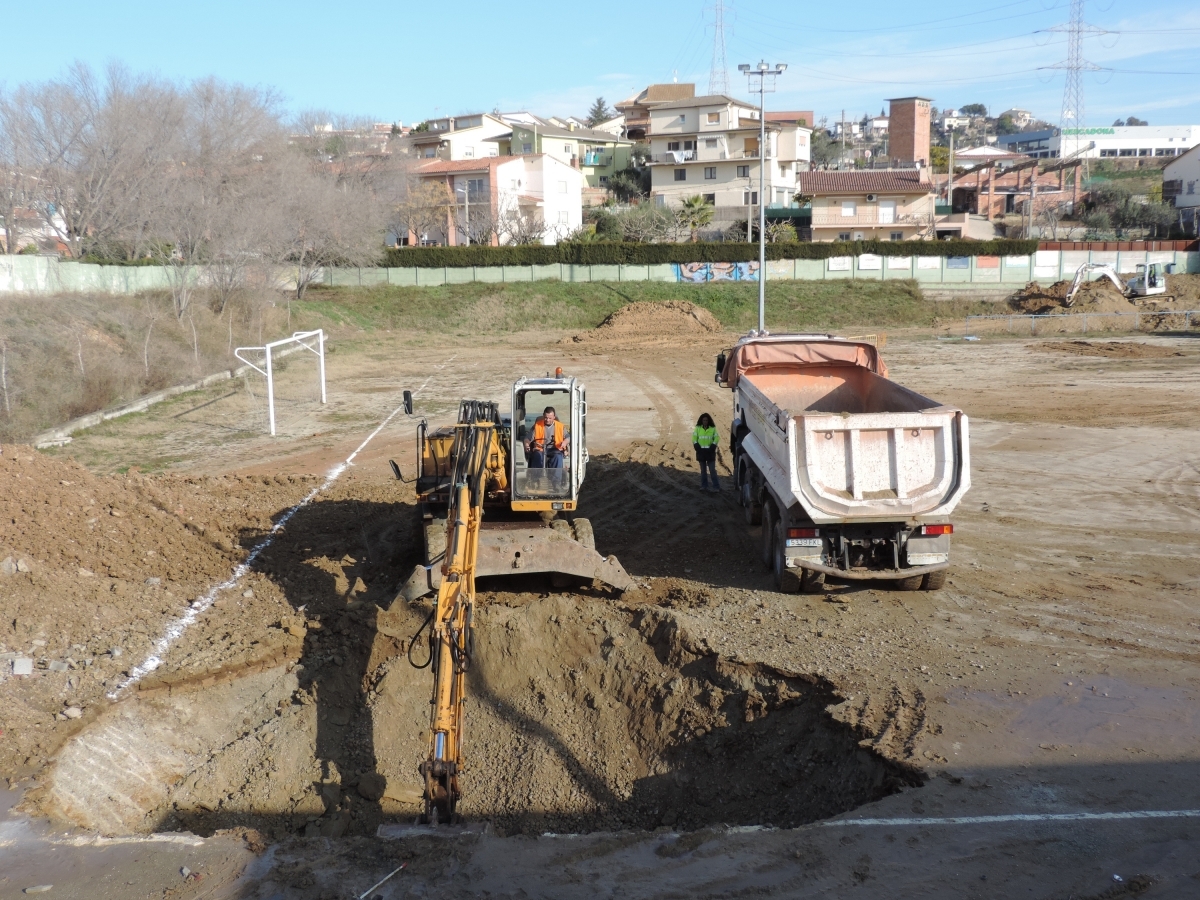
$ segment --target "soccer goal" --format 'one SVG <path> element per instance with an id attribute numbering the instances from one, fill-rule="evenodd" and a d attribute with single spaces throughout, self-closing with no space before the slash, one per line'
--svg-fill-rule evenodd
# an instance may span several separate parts
<path id="1" fill-rule="evenodd" d="M 275 385 L 274 359 L 304 350 L 314 353 L 318 358 L 318 369 L 321 404 L 327 404 L 325 366 L 325 337 L 322 328 L 315 331 L 297 332 L 290 337 L 268 343 L 261 347 L 239 347 L 234 350 L 234 355 L 246 365 L 265 376 L 267 385 L 267 399 L 269 430 L 272 436 L 276 436 Z M 257 362 L 242 354 L 244 354 L 261 354 L 262 358 Z"/>

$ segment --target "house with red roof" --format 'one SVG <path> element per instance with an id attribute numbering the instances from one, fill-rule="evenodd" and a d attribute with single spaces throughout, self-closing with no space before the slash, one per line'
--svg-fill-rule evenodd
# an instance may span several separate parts
<path id="1" fill-rule="evenodd" d="M 797 174 L 797 196 L 811 204 L 812 241 L 941 239 L 963 237 L 969 216 L 938 213 L 935 186 L 923 168 L 905 169 L 804 171 Z"/>

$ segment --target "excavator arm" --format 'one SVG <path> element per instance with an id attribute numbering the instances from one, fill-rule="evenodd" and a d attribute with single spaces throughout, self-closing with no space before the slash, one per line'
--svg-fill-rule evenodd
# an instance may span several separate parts
<path id="1" fill-rule="evenodd" d="M 1076 295 L 1082 286 L 1089 272 L 1098 272 L 1102 277 L 1107 277 L 1122 294 L 1127 294 L 1127 287 L 1121 280 L 1111 265 L 1102 263 L 1085 263 L 1078 268 L 1064 304 L 1067 308 L 1072 306 Z"/>
<path id="2" fill-rule="evenodd" d="M 462 768 L 466 675 L 472 660 L 475 575 L 484 499 L 491 481 L 505 477 L 496 432 L 500 418 L 496 404 L 482 401 L 463 401 L 456 429 L 453 452 L 454 465 L 447 522 L 447 540 L 441 579 L 431 623 L 431 660 L 434 676 L 428 757 L 419 769 L 424 777 L 424 822 L 434 824 L 456 821 L 456 808 L 460 795 L 458 776 Z"/>

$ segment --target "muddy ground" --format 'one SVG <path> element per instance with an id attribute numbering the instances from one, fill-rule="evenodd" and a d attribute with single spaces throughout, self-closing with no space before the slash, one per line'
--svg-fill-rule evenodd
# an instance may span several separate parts
<path id="1" fill-rule="evenodd" d="M 952 578 L 941 593 L 903 593 L 872 585 L 840 585 L 819 596 L 776 594 L 759 561 L 757 538 L 730 494 L 700 494 L 687 435 L 700 410 L 712 410 L 724 434 L 730 399 L 711 382 L 712 357 L 728 340 L 694 319 L 563 343 L 564 334 L 483 347 L 431 338 L 418 353 L 378 347 L 330 359 L 330 406 L 306 403 L 300 368 L 280 440 L 254 433 L 254 399 L 230 389 L 183 399 L 91 433 L 53 455 L 5 445 L 0 463 L 0 618 L 1 764 L 19 808 L 0 824 L 0 898 L 51 882 L 54 897 L 354 897 L 405 861 L 378 896 L 582 896 L 1177 897 L 1200 896 L 1200 821 L 1185 817 L 1060 821 L 1049 816 L 1199 809 L 1197 638 L 1200 588 L 1200 345 L 1190 337 L 1121 337 L 1120 344 L 991 339 L 970 343 L 891 334 L 885 354 L 894 379 L 972 416 L 973 488 L 957 512 Z M 419 412 L 443 422 L 463 395 L 503 398 L 505 381 L 561 365 L 588 383 L 590 464 L 580 514 L 591 518 L 600 550 L 617 555 L 639 585 L 619 598 L 603 590 L 556 592 L 539 580 L 483 584 L 462 812 L 483 830 L 434 835 L 400 829 L 418 809 L 430 677 L 405 658 L 428 606 L 392 601 L 418 555 L 411 489 L 392 480 L 386 459 L 412 467 L 413 423 L 394 417 L 335 480 L 325 479 L 414 388 Z M 32 677 L 7 676 L 13 656 L 35 660 Z M 946 823 L 946 816 L 1016 816 L 1032 819 Z M 249 567 L 228 589 L 211 592 L 251 556 Z M 158 831 L 200 836 L 127 843 Z"/>

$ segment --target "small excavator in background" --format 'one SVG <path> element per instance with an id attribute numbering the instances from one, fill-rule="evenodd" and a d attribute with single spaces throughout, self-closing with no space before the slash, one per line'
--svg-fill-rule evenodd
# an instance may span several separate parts
<path id="1" fill-rule="evenodd" d="M 1138 264 L 1135 275 L 1127 282 L 1122 281 L 1112 265 L 1103 263 L 1085 263 L 1078 268 L 1065 301 L 1065 306 L 1072 306 L 1076 295 L 1087 279 L 1089 274 L 1094 272 L 1109 279 L 1125 297 L 1131 300 L 1138 298 L 1165 295 L 1167 289 L 1166 278 L 1162 263 Z M 1170 296 L 1160 296 L 1161 303 L 1175 300 Z"/>
<path id="2" fill-rule="evenodd" d="M 415 479 L 425 538 L 425 565 L 418 565 L 398 595 L 411 601 L 436 590 L 436 605 L 409 644 L 409 660 L 416 668 L 433 667 L 429 755 L 419 769 L 425 781 L 423 822 L 430 824 L 456 822 L 460 793 L 458 777 L 462 769 L 463 707 L 467 673 L 474 653 L 473 624 L 477 577 L 548 572 L 554 585 L 565 588 L 572 580 L 602 582 L 622 592 L 634 583 L 614 556 L 602 557 L 595 551 L 592 527 L 586 519 L 563 520 L 558 514 L 576 510 L 586 465 L 586 396 L 582 383 L 559 370 L 543 378 L 521 378 L 512 385 L 512 415 L 504 416 L 493 401 L 461 400 L 457 424 L 431 432 L 423 419 L 418 427 L 418 471 Z M 561 468 L 530 467 L 523 447 L 546 406 L 554 406 L 570 436 Z M 431 652 L 426 663 L 416 663 L 412 650 L 427 627 Z M 412 415 L 412 395 L 405 391 L 405 411 Z M 397 479 L 404 480 L 395 461 L 390 462 Z"/>

